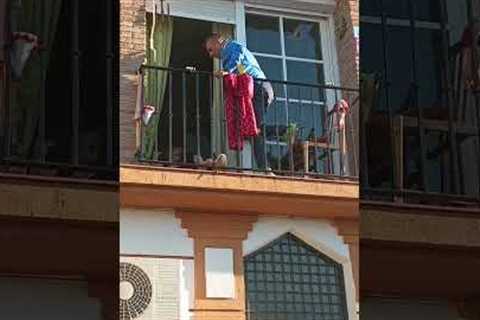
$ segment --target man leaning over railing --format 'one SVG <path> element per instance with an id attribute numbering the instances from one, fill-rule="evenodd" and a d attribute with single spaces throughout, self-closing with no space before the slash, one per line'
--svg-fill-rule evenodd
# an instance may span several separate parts
<path id="1" fill-rule="evenodd" d="M 266 77 L 257 60 L 254 56 L 245 46 L 234 40 L 224 38 L 217 34 L 213 34 L 205 39 L 205 47 L 210 57 L 220 59 L 222 70 L 215 72 L 215 76 L 221 78 L 229 74 L 234 74 L 245 73 L 251 76 L 254 80 L 254 107 L 256 122 L 261 129 L 262 126 L 264 113 L 266 108 L 273 102 L 274 94 L 272 86 L 268 81 L 264 81 Z M 253 139 L 253 150 L 258 169 L 260 170 L 271 171 L 265 152 L 265 147 L 264 134 L 257 134 Z M 242 70 L 239 71 L 239 65 Z"/>

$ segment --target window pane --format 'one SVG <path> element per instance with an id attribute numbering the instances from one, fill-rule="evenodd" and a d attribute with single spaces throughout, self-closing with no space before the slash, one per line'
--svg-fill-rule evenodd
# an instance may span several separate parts
<path id="1" fill-rule="evenodd" d="M 281 44 L 279 28 L 279 18 L 259 15 L 246 14 L 246 24 L 247 46 L 252 51 L 262 53 L 277 54 L 281 55 Z"/>
<path id="2" fill-rule="evenodd" d="M 412 77 L 413 71 L 411 37 L 411 33 L 409 28 L 401 27 L 389 27 L 388 30 L 387 59 L 388 65 L 387 76 L 391 83 L 390 94 L 390 103 L 392 110 L 397 111 L 404 109 L 408 109 L 413 106 Z"/>
<path id="3" fill-rule="evenodd" d="M 321 64 L 310 63 L 294 61 L 287 61 L 287 69 L 288 81 L 305 83 L 309 84 L 320 85 L 325 85 L 324 70 L 323 65 Z M 325 101 L 323 89 L 316 88 L 312 88 L 306 87 L 302 90 L 304 91 L 306 90 L 305 98 L 310 100 L 319 101 Z M 288 92 L 289 96 L 293 96 L 298 95 L 298 88 L 292 87 L 294 86 L 289 86 Z"/>
<path id="4" fill-rule="evenodd" d="M 284 19 L 285 44 L 286 56 L 305 58 L 320 60 L 322 59 L 322 53 L 319 23 L 290 19 Z"/>
<path id="5" fill-rule="evenodd" d="M 409 18 L 409 9 L 408 0 L 383 0 L 383 6 L 384 10 L 388 17 L 396 18 L 405 19 Z"/>
<path id="6" fill-rule="evenodd" d="M 463 189 L 463 193 L 469 196 L 476 196 L 480 194 L 479 178 L 480 176 L 480 164 L 478 150 L 480 150 L 480 141 L 479 137 L 467 136 L 458 134 L 458 141 L 460 160 L 460 166 L 461 182 Z"/>
<path id="7" fill-rule="evenodd" d="M 283 67 L 282 60 L 277 58 L 270 58 L 258 56 L 256 56 L 257 61 L 259 62 L 260 66 L 266 75 L 266 77 L 270 80 L 277 80 L 281 81 L 284 79 L 283 74 Z"/>
<path id="8" fill-rule="evenodd" d="M 284 101 L 277 100 L 270 105 L 267 109 L 265 116 L 266 128 L 266 132 L 267 140 L 274 141 L 281 140 L 281 138 L 285 133 L 287 123 L 287 119 L 286 106 Z M 276 138 L 278 134 L 278 139 Z"/>
<path id="9" fill-rule="evenodd" d="M 439 22 L 441 19 L 441 4 L 439 0 L 416 0 L 413 2 L 415 5 L 415 15 L 417 20 L 430 21 Z M 457 0 L 456 2 L 462 2 L 461 0 Z"/>
<path id="10" fill-rule="evenodd" d="M 432 108 L 442 108 L 447 109 L 446 105 L 442 101 L 442 73 L 443 69 L 442 58 L 442 36 L 441 31 L 437 30 L 423 29 L 417 29 L 415 34 L 416 40 L 417 74 L 417 82 L 419 85 L 418 99 L 419 105 L 425 109 Z"/>
<path id="11" fill-rule="evenodd" d="M 320 138 L 322 135 L 323 122 L 325 110 L 325 107 L 321 105 L 308 103 L 289 102 L 288 107 L 289 115 L 289 122 L 296 123 L 299 130 L 299 135 L 302 140 L 306 140 L 314 138 L 312 137 Z"/>
<path id="12" fill-rule="evenodd" d="M 381 15 L 381 4 L 379 0 L 364 0 L 360 1 L 360 15 L 363 16 L 377 16 Z"/>
<path id="13" fill-rule="evenodd" d="M 421 163 L 420 141 L 417 128 L 413 127 L 404 128 L 404 155 L 403 159 L 404 173 L 404 188 L 408 189 L 417 190 L 421 190 L 423 182 L 422 180 Z"/>
<path id="14" fill-rule="evenodd" d="M 466 26 L 468 19 L 468 7 L 466 1 L 468 0 L 446 0 L 447 12 L 447 22 L 449 26 L 450 45 L 454 45 L 460 42 L 463 33 L 466 28 Z"/>
<path id="15" fill-rule="evenodd" d="M 429 131 L 425 136 L 426 153 L 427 152 L 425 173 L 428 186 L 427 187 L 428 190 L 434 192 L 449 192 L 451 183 L 450 170 L 450 157 L 448 136 L 445 132 L 433 131 Z"/>
<path id="16" fill-rule="evenodd" d="M 382 25 L 377 24 L 361 23 L 360 29 L 362 41 L 359 43 L 361 44 L 360 57 L 361 64 L 360 65 L 361 73 L 367 75 L 371 78 L 374 76 L 380 79 L 384 79 L 385 71 L 385 63 L 383 45 Z M 374 102 L 374 105 L 368 107 L 373 108 L 377 111 L 387 111 L 384 86 L 382 81 Z"/>

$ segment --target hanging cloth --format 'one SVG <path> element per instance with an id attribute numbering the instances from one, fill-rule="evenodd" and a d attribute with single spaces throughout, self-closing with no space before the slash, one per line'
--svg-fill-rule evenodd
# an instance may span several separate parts
<path id="1" fill-rule="evenodd" d="M 168 72 L 164 70 L 148 69 L 143 69 L 144 77 L 143 82 L 144 90 L 143 94 L 144 98 L 144 104 L 141 113 L 142 120 L 144 124 L 143 139 L 141 154 L 143 159 L 152 160 L 157 160 L 159 155 L 155 152 L 158 141 L 158 133 L 161 113 L 168 82 Z M 147 52 L 147 64 L 162 67 L 166 67 L 169 65 L 173 40 L 173 29 L 174 27 L 173 18 L 169 16 L 162 16 L 154 13 L 151 15 L 147 15 L 147 34 L 151 37 L 150 46 Z"/>
<path id="2" fill-rule="evenodd" d="M 58 20 L 60 16 L 63 0 L 40 1 L 36 0 L 10 1 L 9 23 L 12 41 L 10 48 L 10 61 L 12 69 L 11 79 L 15 81 L 15 85 L 10 86 L 9 101 L 9 109 L 15 125 L 12 129 L 12 153 L 22 159 L 39 160 L 48 153 L 39 138 L 38 131 L 40 124 L 41 112 L 45 112 L 47 75 L 54 42 L 57 30 Z"/>
<path id="3" fill-rule="evenodd" d="M 339 100 L 334 106 L 333 111 L 335 113 L 337 122 L 336 125 L 339 134 L 341 155 L 343 159 L 342 163 L 344 167 L 341 169 L 343 173 L 346 172 L 345 167 L 346 160 L 345 157 L 347 154 L 346 126 L 346 117 L 349 111 L 350 111 L 350 107 L 347 101 L 343 99 Z"/>
<path id="4" fill-rule="evenodd" d="M 475 35 L 474 29 L 474 25 L 470 24 L 464 31 L 462 35 L 461 42 L 461 68 L 463 76 L 463 80 L 467 87 L 470 88 L 475 86 L 479 84 L 480 80 L 479 70 L 475 69 L 474 62 L 475 60 L 473 55 L 475 54 L 475 48 L 478 44 L 479 35 Z"/>
<path id="5" fill-rule="evenodd" d="M 227 132 L 229 148 L 233 150 L 243 150 L 244 142 L 245 138 L 257 136 L 260 132 L 256 121 L 253 103 L 252 101 L 254 94 L 254 85 L 253 78 L 247 74 L 238 75 L 234 74 L 229 74 L 224 77 L 225 110 L 227 122 Z"/>

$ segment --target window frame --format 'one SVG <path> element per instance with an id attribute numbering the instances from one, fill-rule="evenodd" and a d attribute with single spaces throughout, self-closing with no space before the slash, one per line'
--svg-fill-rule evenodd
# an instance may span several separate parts
<path id="1" fill-rule="evenodd" d="M 323 67 L 324 84 L 318 85 L 332 85 L 339 82 L 339 74 L 338 67 L 336 63 L 336 51 L 332 28 L 333 18 L 331 15 L 321 14 L 315 15 L 304 13 L 306 14 L 288 12 L 288 10 L 280 10 L 272 7 L 267 13 L 265 7 L 262 7 L 263 10 L 253 7 L 246 7 L 244 20 L 245 30 L 247 27 L 246 16 L 251 15 L 278 18 L 278 23 L 280 38 L 280 47 L 281 51 L 280 55 L 276 54 L 272 54 L 255 51 L 251 51 L 255 57 L 276 59 L 281 61 L 282 69 L 282 78 L 280 81 L 288 81 L 288 75 L 287 64 L 289 61 L 298 62 L 312 63 Z M 301 21 L 312 22 L 318 25 L 319 29 L 320 42 L 322 53 L 322 59 L 314 59 L 294 57 L 286 55 L 284 23 L 285 19 L 292 19 Z M 284 85 L 284 97 L 276 97 L 277 101 L 286 103 L 287 100 L 293 103 L 301 102 L 302 105 L 308 105 L 312 104 L 317 107 L 325 107 L 329 110 L 333 100 L 330 93 L 326 92 L 325 97 L 325 101 L 315 101 L 300 99 L 289 98 Z M 265 144 L 285 147 L 288 145 L 284 142 L 273 140 L 267 140 Z M 289 122 L 288 108 L 285 115 L 287 126 Z"/>
<path id="2" fill-rule="evenodd" d="M 341 309 L 341 313 L 345 320 L 349 319 L 350 314 L 350 309 L 348 293 L 348 284 L 346 274 L 344 268 L 344 264 L 334 259 L 314 246 L 311 245 L 293 232 L 287 232 L 280 235 L 262 246 L 247 254 L 243 258 L 243 262 L 245 273 L 244 279 L 245 285 L 245 292 L 247 308 L 247 320 L 251 314 L 257 312 L 248 310 L 249 306 L 249 274 L 259 274 L 258 268 L 252 268 L 252 263 L 255 267 L 257 264 L 266 265 L 275 263 L 274 255 L 287 255 L 292 258 L 296 256 L 316 256 L 325 261 L 324 268 L 329 268 L 333 270 L 333 274 L 337 281 L 335 284 L 339 290 L 336 294 L 339 299 L 338 304 Z M 303 282 L 296 282 L 294 275 L 316 274 L 320 277 L 326 275 L 319 273 L 313 273 L 311 264 L 299 261 L 291 261 L 292 259 L 283 260 L 279 262 L 283 270 L 280 272 L 273 270 L 269 273 L 283 276 L 288 275 L 291 279 L 286 283 L 298 284 Z M 303 253 L 299 252 L 293 253 L 291 245 L 288 245 L 288 251 L 276 252 L 272 252 L 271 261 L 252 261 L 256 256 L 264 254 L 264 250 L 273 250 L 273 247 L 279 244 L 284 244 L 285 239 L 289 244 L 291 240 L 297 245 L 303 248 L 308 252 Z M 306 273 L 304 268 L 299 274 L 292 270 L 285 272 L 284 265 L 309 266 L 309 271 Z M 333 283 L 325 283 L 319 280 L 318 285 L 319 292 L 323 286 L 334 285 Z M 277 283 L 278 280 L 271 280 L 263 279 L 263 283 Z M 265 290 L 259 290 L 255 289 L 254 292 L 268 292 Z M 304 294 L 302 289 L 299 293 L 297 290 L 294 294 Z M 259 272 L 265 274 L 268 270 L 264 269 Z M 322 301 L 322 306 L 331 302 Z M 309 283 L 310 289 L 314 287 L 313 283 Z M 277 302 L 269 300 L 269 302 L 277 304 Z M 275 313 L 283 313 L 277 309 Z M 277 293 L 278 289 L 272 292 Z M 333 275 L 329 271 L 328 274 Z M 285 292 L 291 294 L 293 292 Z M 313 315 L 316 312 L 312 311 Z"/>

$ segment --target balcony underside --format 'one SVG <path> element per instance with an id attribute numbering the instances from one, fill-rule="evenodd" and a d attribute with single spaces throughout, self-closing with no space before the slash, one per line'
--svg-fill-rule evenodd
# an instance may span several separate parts
<path id="1" fill-rule="evenodd" d="M 362 241 L 360 249 L 362 265 L 360 277 L 361 281 L 360 286 L 363 297 L 370 296 L 393 296 L 405 298 L 443 298 L 453 301 L 480 294 L 480 277 L 478 273 L 480 266 L 480 247 L 464 247 L 441 245 L 422 245 L 417 243 L 378 241 Z"/>
<path id="2" fill-rule="evenodd" d="M 337 181 L 273 177 L 258 175 L 213 171 L 150 167 L 135 165 L 123 165 L 120 170 L 120 203 L 122 207 L 153 208 L 165 208 L 215 213 L 274 215 L 280 215 L 321 218 L 358 218 L 358 183 L 349 181 Z"/>

